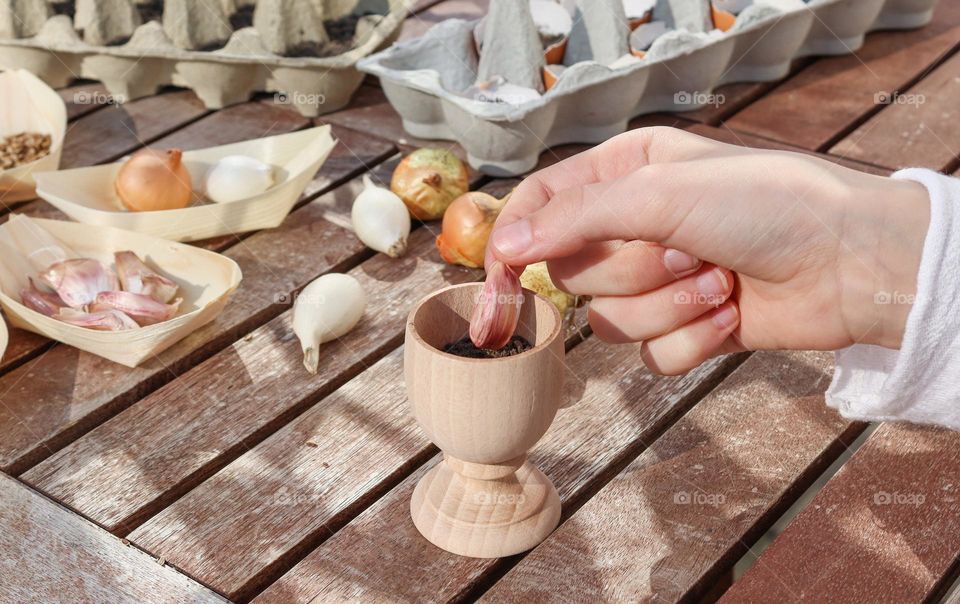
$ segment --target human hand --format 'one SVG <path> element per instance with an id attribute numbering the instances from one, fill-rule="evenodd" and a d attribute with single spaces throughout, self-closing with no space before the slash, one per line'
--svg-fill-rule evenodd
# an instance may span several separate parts
<path id="1" fill-rule="evenodd" d="M 659 127 L 634 130 L 529 176 L 516 188 L 494 227 L 487 250 L 487 265 L 495 258 L 517 268 L 546 259 L 554 284 L 572 294 L 593 296 L 588 319 L 597 337 L 610 342 L 643 342 L 642 359 L 652 370 L 666 374 L 683 373 L 717 354 L 756 349 L 839 349 L 859 342 L 899 348 L 915 285 L 930 213 L 928 196 L 921 184 L 857 172 L 813 156 L 787 152 L 758 150 L 724 144 L 676 129 Z"/>

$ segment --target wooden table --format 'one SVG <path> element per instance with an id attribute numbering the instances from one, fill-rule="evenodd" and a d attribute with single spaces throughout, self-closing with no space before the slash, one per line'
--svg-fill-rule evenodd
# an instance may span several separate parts
<path id="1" fill-rule="evenodd" d="M 639 601 L 722 597 L 728 601 L 925 601 L 942 595 L 960 575 L 960 434 L 893 423 L 879 426 L 743 577 L 727 590 L 730 569 L 867 426 L 842 419 L 823 404 L 833 359 L 825 353 L 771 352 L 712 360 L 684 377 L 660 378 L 643 369 L 636 347 L 608 347 L 582 330 L 569 336 L 570 387 L 581 402 L 562 412 L 532 456 L 559 488 L 565 506 L 561 527 L 541 546 L 526 555 L 497 560 L 466 559 L 445 553 L 420 538 L 407 514 L 412 486 L 439 455 L 409 417 L 401 374 L 402 327 L 408 310 L 420 297 L 444 285 L 481 279 L 479 271 L 443 265 L 434 248 L 435 223 L 414 230 L 408 255 L 400 261 L 371 253 L 343 226 L 363 173 L 386 181 L 401 154 L 424 143 L 407 136 L 375 81 L 365 83 L 348 109 L 312 121 L 266 97 L 218 111 L 206 110 L 191 91 L 171 90 L 118 107 L 107 105 L 102 86 L 84 83 L 62 90 L 72 117 L 63 155 L 64 168 L 110 162 L 146 144 L 197 148 L 331 123 L 340 143 L 282 227 L 203 243 L 239 262 L 246 280 L 221 318 L 137 369 L 126 368 L 16 330 L 0 374 L 0 601 L 305 601 Z M 953 172 L 960 168 L 960 2 L 941 0 L 933 25 L 913 32 L 871 34 L 864 48 L 852 56 L 799 61 L 785 82 L 727 86 L 721 105 L 687 114 L 641 116 L 632 125 L 668 124 L 736 144 L 800 150 L 875 173 L 913 165 Z M 371 302 L 364 321 L 348 337 L 324 347 L 318 376 L 305 374 L 290 326 L 290 300 L 308 281 L 328 271 L 348 272 L 362 281 Z M 480 1 L 423 2 L 405 30 L 411 36 L 441 18 L 482 13 Z M 924 104 L 876 105 L 875 94 L 895 91 L 924 96 Z M 517 182 L 472 175 L 474 186 L 501 195 Z M 41 200 L 12 208 L 33 216 L 61 216 Z M 572 144 L 545 152 L 543 166 L 585 148 Z"/>

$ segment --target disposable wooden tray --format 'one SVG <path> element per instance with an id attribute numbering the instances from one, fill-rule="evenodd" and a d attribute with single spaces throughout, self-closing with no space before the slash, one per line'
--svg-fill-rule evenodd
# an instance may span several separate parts
<path id="1" fill-rule="evenodd" d="M 241 268 L 232 260 L 219 254 L 191 246 L 124 230 L 14 215 L 0 229 L 0 301 L 12 326 L 28 330 L 129 367 L 134 367 L 163 351 L 217 317 L 241 282 Z M 67 324 L 27 308 L 20 301 L 19 291 L 27 285 L 27 277 L 36 270 L 27 259 L 30 254 L 43 254 L 45 234 L 49 234 L 78 256 L 93 258 L 113 267 L 113 252 L 131 250 L 152 267 L 180 285 L 179 296 L 183 298 L 179 314 L 172 319 L 154 325 L 118 332 L 97 331 Z M 11 237 L 11 228 L 22 228 L 37 236 L 25 245 Z"/>
<path id="2" fill-rule="evenodd" d="M 23 69 L 0 72 L 0 139 L 10 135 L 26 132 L 49 134 L 52 140 L 49 154 L 35 161 L 6 170 L 0 169 L 0 205 L 21 201 L 35 197 L 34 175 L 38 172 L 58 169 L 66 129 L 67 117 L 65 104 L 61 97 L 40 79 Z"/>
<path id="3" fill-rule="evenodd" d="M 145 212 L 130 212 L 123 207 L 113 185 L 123 162 L 91 167 L 37 174 L 37 194 L 76 221 L 92 225 L 115 227 L 177 241 L 194 241 L 230 234 L 276 227 L 283 221 L 336 144 L 331 135 L 329 124 L 301 131 L 183 153 L 184 164 L 190 172 L 196 193 L 201 194 L 203 178 L 208 168 L 221 158 L 231 155 L 247 155 L 274 166 L 275 185 L 262 194 L 227 203 L 205 202 L 199 198 L 196 204 L 182 209 Z"/>

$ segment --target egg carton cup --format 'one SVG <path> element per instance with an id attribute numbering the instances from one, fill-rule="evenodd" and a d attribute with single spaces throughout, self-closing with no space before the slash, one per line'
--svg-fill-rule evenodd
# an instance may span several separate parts
<path id="1" fill-rule="evenodd" d="M 751 19 L 739 18 L 730 30 L 696 34 L 674 31 L 669 44 L 658 39 L 642 59 L 620 61 L 611 67 L 589 60 L 570 65 L 549 90 L 540 97 L 517 104 L 475 100 L 461 93 L 477 80 L 478 58 L 473 34 L 478 21 L 451 19 L 434 26 L 423 37 L 396 44 L 357 63 L 360 70 L 378 76 L 387 97 L 401 117 L 405 130 L 416 138 L 454 140 L 465 148 L 471 167 L 492 176 L 513 176 L 532 170 L 542 149 L 566 143 L 598 143 L 626 130 L 629 120 L 641 114 L 664 111 L 693 111 L 717 102 L 713 90 L 724 83 L 773 81 L 786 76 L 795 57 L 846 54 L 862 46 L 865 34 L 876 29 L 909 29 L 929 23 L 937 0 L 814 0 L 805 4 L 798 1 L 795 8 L 754 11 Z"/>
<path id="2" fill-rule="evenodd" d="M 125 43 L 112 46 L 87 43 L 68 15 L 52 15 L 28 37 L 16 37 L 16 32 L 4 31 L 4 2 L 15 8 L 19 3 L 0 0 L 0 67 L 26 68 L 57 89 L 79 78 L 102 81 L 110 94 L 109 101 L 120 103 L 155 94 L 160 87 L 171 85 L 188 88 L 194 91 L 207 108 L 216 109 L 246 101 L 256 92 L 277 93 L 278 99 L 295 107 L 304 116 L 313 117 L 345 107 L 364 77 L 356 68 L 356 61 L 396 41 L 412 0 L 324 0 L 329 16 L 344 16 L 359 8 L 370 7 L 384 12 L 359 17 L 353 48 L 345 53 L 328 57 L 284 57 L 267 49 L 283 43 L 265 39 L 254 26 L 233 31 L 223 47 L 212 51 L 184 48 L 181 39 L 175 43 L 161 21 L 152 20 L 136 27 Z M 297 31 L 297 14 L 307 2 L 275 1 L 280 13 L 276 19 L 283 35 Z M 133 6 L 133 0 L 87 0 L 86 5 L 96 5 L 105 20 L 113 18 L 112 5 Z M 185 4 L 185 11 L 197 10 L 201 2 L 221 4 L 221 0 L 191 0 L 198 5 Z M 12 23 L 25 24 L 25 17 L 12 13 L 5 16 Z M 248 2 L 222 2 L 226 5 L 252 4 Z"/>
<path id="3" fill-rule="evenodd" d="M 114 184 L 124 162 L 40 174 L 36 175 L 38 195 L 74 220 L 86 224 L 118 228 L 181 242 L 202 240 L 225 235 L 277 227 L 282 223 L 335 146 L 329 124 L 296 132 L 203 149 L 184 152 L 181 160 L 190 174 L 194 191 L 202 195 L 204 175 L 220 159 L 233 155 L 252 157 L 273 167 L 274 185 L 262 194 L 235 201 L 219 203 L 203 203 L 180 209 L 138 212 L 126 210 L 117 195 Z"/>
<path id="4" fill-rule="evenodd" d="M 95 227 L 62 221 L 29 218 L 15 214 L 8 222 L 0 226 L 0 244 L 6 252 L 0 258 L 0 303 L 12 326 L 25 329 L 129 367 L 135 367 L 212 321 L 220 314 L 241 282 L 241 270 L 234 261 L 220 254 L 183 244 L 109 227 Z M 79 256 L 96 259 L 108 266 L 114 265 L 113 252 L 131 250 L 155 270 L 175 281 L 180 287 L 179 296 L 183 298 L 178 316 L 157 324 L 124 331 L 98 331 L 68 324 L 29 309 L 21 303 L 19 291 L 28 285 L 28 276 L 34 272 L 27 259 L 29 251 L 18 247 L 11 234 L 11 225 L 15 227 L 44 230 Z M 11 254 L 8 250 L 19 250 L 21 255 Z"/>
<path id="5" fill-rule="evenodd" d="M 56 170 L 59 165 L 66 130 L 67 118 L 65 103 L 57 93 L 42 81 L 26 70 L 17 69 L 0 72 L 0 139 L 16 134 L 30 132 L 51 135 L 51 145 L 49 154 L 34 161 L 5 170 L 0 169 L 0 206 L 29 199 L 35 198 L 35 174 L 42 171 Z"/>

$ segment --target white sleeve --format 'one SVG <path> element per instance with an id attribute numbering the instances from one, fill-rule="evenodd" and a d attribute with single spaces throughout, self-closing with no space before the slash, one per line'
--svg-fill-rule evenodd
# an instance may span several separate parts
<path id="1" fill-rule="evenodd" d="M 921 183 L 929 191 L 931 220 L 924 244 L 918 277 L 917 290 L 899 351 L 868 345 L 855 345 L 836 352 L 836 370 L 827 395 L 827 404 L 837 409 L 844 417 L 868 420 L 906 420 L 918 423 L 934 424 L 960 430 L 960 180 L 927 170 L 909 169 L 895 173 L 892 177 Z M 898 303 L 900 292 L 881 292 L 876 295 L 890 303 Z"/>

